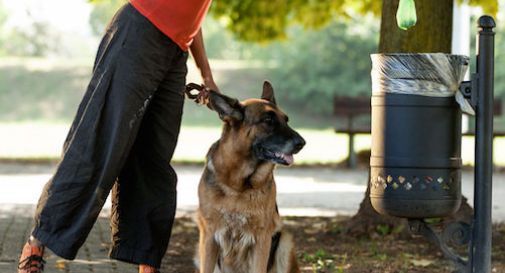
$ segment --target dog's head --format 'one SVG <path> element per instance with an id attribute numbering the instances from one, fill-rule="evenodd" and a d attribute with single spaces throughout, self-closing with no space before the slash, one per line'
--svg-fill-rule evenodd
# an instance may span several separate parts
<path id="1" fill-rule="evenodd" d="M 305 144 L 305 140 L 295 131 L 288 124 L 288 116 L 278 108 L 275 100 L 273 87 L 268 81 L 264 81 L 263 90 L 261 99 L 250 99 L 240 102 L 237 100 L 215 92 L 211 92 L 209 96 L 210 105 L 219 115 L 219 116 L 225 123 L 222 139 L 232 139 L 236 144 L 247 148 L 250 155 L 260 161 L 268 161 L 279 164 L 288 165 L 293 164 L 293 155 L 299 152 Z"/>

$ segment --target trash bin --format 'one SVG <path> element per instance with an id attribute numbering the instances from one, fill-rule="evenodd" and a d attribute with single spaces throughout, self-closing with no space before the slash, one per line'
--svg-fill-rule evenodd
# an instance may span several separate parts
<path id="1" fill-rule="evenodd" d="M 372 54 L 372 134 L 370 196 L 372 205 L 377 212 L 393 216 L 411 218 L 430 218 L 447 216 L 457 211 L 461 202 L 461 109 L 455 98 L 460 84 L 468 67 L 468 56 L 435 53 L 433 54 Z"/>

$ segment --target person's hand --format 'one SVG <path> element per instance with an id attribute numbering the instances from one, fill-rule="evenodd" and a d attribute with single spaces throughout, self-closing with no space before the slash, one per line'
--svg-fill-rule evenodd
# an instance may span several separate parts
<path id="1" fill-rule="evenodd" d="M 209 101 L 210 91 L 215 91 L 213 92 L 221 93 L 220 92 L 217 86 L 214 82 L 215 81 L 207 81 L 203 84 L 202 85 L 203 89 L 199 92 L 195 100 L 195 102 L 201 105 L 205 105 L 211 108 L 210 105 Z"/>
<path id="2" fill-rule="evenodd" d="M 208 79 L 204 79 L 203 90 L 200 91 L 196 99 L 195 98 L 195 102 L 201 105 L 205 105 L 209 108 L 212 109 L 210 105 L 209 100 L 210 91 L 214 91 L 218 93 L 220 93 L 219 89 L 212 78 Z"/>
<path id="3" fill-rule="evenodd" d="M 198 94 L 195 100 L 196 103 L 202 105 L 209 105 L 209 97 L 211 89 L 205 86 L 204 87 Z"/>
<path id="4" fill-rule="evenodd" d="M 187 84 L 185 88 L 185 92 L 188 97 L 189 98 L 193 100 L 198 104 L 201 105 L 205 105 L 211 109 L 213 108 L 210 105 L 210 95 L 211 91 L 213 92 L 220 93 L 220 92 L 213 80 L 212 81 L 208 81 L 207 80 L 205 84 L 198 85 L 200 84 L 191 83 Z M 192 92 L 193 90 L 197 90 L 197 92 Z"/>
<path id="5" fill-rule="evenodd" d="M 215 91 L 219 93 L 220 93 L 219 89 L 213 79 L 214 78 L 204 78 L 203 81 L 204 81 L 203 86 L 207 89 Z"/>

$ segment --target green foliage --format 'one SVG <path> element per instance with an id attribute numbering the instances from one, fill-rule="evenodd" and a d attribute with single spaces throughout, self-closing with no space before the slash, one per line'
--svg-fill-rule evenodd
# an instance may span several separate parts
<path id="1" fill-rule="evenodd" d="M 379 235 L 384 236 L 385 236 L 391 233 L 391 227 L 388 225 L 383 224 L 379 224 L 376 228 L 376 232 L 377 231 Z"/>
<path id="2" fill-rule="evenodd" d="M 365 13 L 372 12 L 379 15 L 380 9 L 380 5 L 379 1 L 367 0 L 363 1 L 341 0 L 332 0 L 324 1 L 312 0 L 308 1 L 304 0 L 278 0 L 274 1 L 262 0 L 221 0 L 214 1 L 211 12 L 217 18 L 224 19 L 227 23 L 227 27 L 238 39 L 246 41 L 264 42 L 286 38 L 286 32 L 291 25 L 300 24 L 306 28 L 319 28 L 324 26 L 331 22 L 334 18 L 347 17 L 355 10 Z"/>
<path id="3" fill-rule="evenodd" d="M 312 272 L 317 273 L 343 273 L 348 266 L 348 258 L 347 254 L 339 255 L 332 255 L 328 253 L 323 249 L 318 249 L 314 254 L 310 254 L 306 253 L 303 254 L 303 262 L 312 264 Z"/>
<path id="4" fill-rule="evenodd" d="M 229 32 L 222 31 L 223 25 L 215 20 L 207 20 L 204 26 L 205 43 L 209 57 L 223 59 L 244 59 L 254 61 L 262 60 L 266 71 L 271 63 L 275 64 L 269 73 L 268 79 L 273 81 L 277 96 L 283 104 L 308 114 L 330 114 L 332 110 L 331 101 L 335 95 L 351 96 L 370 95 L 370 63 L 369 54 L 376 51 L 378 36 L 378 21 L 369 16 L 365 18 L 334 21 L 329 25 L 319 30 L 307 30 L 299 26 L 293 26 L 288 31 L 288 40 L 275 42 L 265 45 L 260 45 L 256 43 L 236 41 Z"/>
<path id="5" fill-rule="evenodd" d="M 4 7 L 3 4 L 4 3 L 0 0 L 0 29 L 2 28 L 4 24 L 7 19 L 7 12 Z"/>
<path id="6" fill-rule="evenodd" d="M 468 2 L 469 5 L 474 6 L 482 7 L 484 13 L 488 14 L 492 16 L 496 17 L 498 11 L 499 5 L 498 0 L 471 0 L 467 1 L 459 0 L 457 1 L 461 3 L 464 2 Z"/>
<path id="7" fill-rule="evenodd" d="M 496 34 L 495 37 L 495 68 L 494 87 L 494 91 L 495 99 L 505 99 L 505 31 L 505 25 L 498 23 L 495 29 Z M 474 73 L 476 70 L 476 41 L 475 36 L 477 29 L 477 21 L 480 16 L 472 16 L 470 25 L 472 26 L 470 45 L 470 73 Z M 495 117 L 495 121 L 499 120 L 499 124 L 505 124 L 505 120 L 503 116 L 499 117 Z M 499 128 L 503 128 L 503 125 L 499 125 Z"/>
<path id="8" fill-rule="evenodd" d="M 6 55 L 5 54 L 5 48 L 6 38 L 6 32 L 4 28 L 4 25 L 7 19 L 7 11 L 4 9 L 2 1 L 0 0 L 0 56 Z"/>
<path id="9" fill-rule="evenodd" d="M 29 16 L 29 22 L 24 22 L 29 24 L 29 27 L 20 28 L 16 27 L 8 29 L 5 27 L 5 23 L 10 15 L 3 5 L 2 1 L 0 0 L 0 56 L 10 55 L 19 56 L 34 56 L 38 57 L 47 55 L 47 53 L 57 50 L 58 44 L 58 34 L 54 32 L 46 21 L 36 19 L 31 16 L 30 10 L 26 10 Z"/>
<path id="10" fill-rule="evenodd" d="M 348 18 L 354 16 L 358 13 L 362 15 L 371 13 L 378 18 L 381 13 L 382 1 L 370 0 L 327 0 L 323 1 L 317 0 L 277 0 L 273 1 L 265 0 L 217 0 L 212 3 L 211 13 L 214 17 L 225 22 L 226 27 L 238 40 L 264 43 L 287 38 L 287 32 L 292 26 L 297 24 L 309 29 L 317 29 L 325 26 L 338 18 Z M 95 33 L 101 33 L 105 25 L 112 15 L 125 0 L 88 0 L 97 5 L 93 10 L 90 22 Z M 495 16 L 498 10 L 498 0 L 469 0 L 470 5 L 483 7 L 483 11 Z"/>
<path id="11" fill-rule="evenodd" d="M 392 226 L 385 224 L 379 224 L 376 226 L 376 230 L 377 234 L 384 237 L 385 236 L 393 234 L 399 234 L 404 230 L 405 226 L 403 225 Z"/>
<path id="12" fill-rule="evenodd" d="M 213 15 L 217 18 L 226 20 L 226 26 L 239 40 L 261 42 L 267 42 L 272 40 L 285 39 L 290 26 L 295 24 L 299 24 L 306 28 L 320 28 L 330 23 L 336 18 L 347 18 L 353 15 L 357 12 L 363 15 L 371 13 L 377 17 L 380 17 L 382 5 L 382 1 L 366 0 L 359 1 L 353 0 L 328 0 L 324 1 L 314 0 L 278 0 L 274 1 L 262 0 L 220 0 L 214 2 L 211 11 Z M 498 10 L 498 0 L 469 0 L 470 6 L 478 6 L 482 7 L 485 13 L 495 16 Z M 457 0 L 461 2 L 464 0 Z"/>
<path id="13" fill-rule="evenodd" d="M 38 59 L 23 59 L 8 59 L 0 61 L 0 122 L 10 122 L 31 120 L 46 121 L 67 121 L 73 117 L 83 93 L 89 80 L 90 64 L 83 66 L 74 62 L 66 62 L 64 64 L 53 65 L 50 61 Z"/>
<path id="14" fill-rule="evenodd" d="M 504 38 L 505 32 L 505 28 L 502 24 L 498 24 L 498 26 L 496 30 L 497 34 L 495 36 L 495 77 L 494 81 L 495 85 L 495 96 L 498 97 L 505 98 L 505 36 Z"/>
<path id="15" fill-rule="evenodd" d="M 26 29 L 15 28 L 5 36 L 9 42 L 5 44 L 6 55 L 41 57 L 46 56 L 49 52 L 56 51 L 58 46 L 57 44 L 58 34 L 51 31 L 50 25 L 46 22 L 34 20 L 31 24 L 31 27 Z"/>
<path id="16" fill-rule="evenodd" d="M 378 35 L 378 22 L 369 16 L 367 18 L 353 19 L 333 23 L 319 30 L 307 30 L 295 25 L 288 30 L 288 41 L 280 41 L 262 45 L 255 43 L 238 41 L 228 32 L 222 31 L 224 26 L 216 20 L 207 20 L 204 26 L 205 43 L 209 57 L 223 59 L 244 59 L 254 61 L 263 61 L 263 70 L 269 70 L 267 79 L 272 80 L 278 97 L 282 104 L 307 114 L 320 114 L 327 115 L 331 113 L 332 109 L 331 101 L 335 95 L 351 96 L 370 95 L 370 65 L 369 54 L 376 51 Z M 272 63 L 276 64 L 272 68 L 268 69 Z"/>
<path id="17" fill-rule="evenodd" d="M 91 27 L 94 34 L 100 37 L 103 33 L 107 23 L 109 22 L 113 15 L 117 10 L 120 7 L 127 1 L 125 0 L 115 0 L 99 1 L 94 0 L 90 1 L 95 4 L 91 13 L 89 21 Z"/>
<path id="18" fill-rule="evenodd" d="M 302 112 L 329 115 L 332 109 L 331 102 L 334 95 L 370 95 L 370 63 L 368 55 L 376 51 L 379 22 L 367 15 L 357 19 L 356 12 L 362 13 L 368 10 L 375 14 L 380 13 L 381 1 L 356 1 L 350 0 L 328 1 L 302 0 L 285 1 L 243 0 L 245 1 L 215 0 L 211 12 L 220 20 L 207 20 L 203 30 L 209 57 L 221 59 L 242 59 L 266 61 L 264 67 L 268 67 L 272 63 L 276 64 L 272 70 L 265 69 L 268 78 L 274 82 L 277 96 L 282 99 L 282 103 Z M 1 27 L 8 13 L 2 11 L 0 1 L 0 55 L 7 50 L 18 55 L 44 55 L 49 49 L 44 42 L 57 41 L 46 27 L 40 21 L 38 26 L 34 22 L 35 36 L 28 33 L 17 32 L 16 36 L 5 35 Z M 95 5 L 90 21 L 96 34 L 101 34 L 105 26 L 119 6 L 126 0 L 94 0 Z M 500 65 L 505 62 L 505 41 L 499 33 L 496 37 L 496 66 L 495 91 L 497 95 L 505 95 L 505 66 Z M 285 36 L 284 40 L 266 44 L 236 40 L 237 35 L 223 30 L 222 26 L 252 33 L 248 40 L 263 41 Z M 485 10 L 497 10 L 497 1 L 474 0 L 471 4 L 484 5 Z M 499 25 L 496 32 L 505 34 L 505 29 Z M 233 85 L 231 81 L 219 84 L 225 87 Z M 265 32 L 273 35 L 264 35 L 263 27 L 271 29 Z M 276 11 L 273 7 L 286 9 Z"/>
<path id="19" fill-rule="evenodd" d="M 387 254 L 382 252 L 379 248 L 376 242 L 374 241 L 373 241 L 370 246 L 370 250 L 373 257 L 381 262 L 383 262 L 387 260 L 388 259 L 388 255 Z"/>
<path id="20" fill-rule="evenodd" d="M 289 43 L 284 43 L 281 52 L 277 58 L 279 65 L 273 72 L 272 76 L 277 88 L 277 94 L 283 101 L 287 101 L 301 110 L 311 113 L 329 115 L 332 110 L 332 103 L 334 95 L 352 96 L 369 95 L 371 87 L 370 78 L 370 53 L 376 52 L 378 36 L 378 22 L 372 19 L 365 20 L 361 18 L 352 20 L 348 24 L 341 22 L 334 22 L 320 31 L 304 31 L 299 28 L 294 28 L 291 33 L 292 39 Z"/>
<path id="21" fill-rule="evenodd" d="M 321 249 L 318 249 L 315 254 L 310 254 L 304 253 L 303 260 L 308 263 L 312 264 L 312 269 L 314 273 L 327 272 L 336 272 L 336 268 L 333 255 L 328 254 L 325 250 Z"/>
<path id="22" fill-rule="evenodd" d="M 267 48 L 271 49 L 265 45 L 256 43 L 239 41 L 235 39 L 232 33 L 224 30 L 224 26 L 223 23 L 210 17 L 206 19 L 203 26 L 202 26 L 207 56 L 212 59 L 218 59 L 235 60 L 239 59 L 254 60 L 265 60 L 269 58 L 270 54 Z"/>

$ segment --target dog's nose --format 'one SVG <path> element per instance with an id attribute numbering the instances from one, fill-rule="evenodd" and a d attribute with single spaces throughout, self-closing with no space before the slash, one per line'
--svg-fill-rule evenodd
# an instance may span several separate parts
<path id="1" fill-rule="evenodd" d="M 299 152 L 305 145 L 306 143 L 304 139 L 300 137 L 298 137 L 294 139 L 294 143 L 292 144 L 294 144 L 295 152 Z"/>

